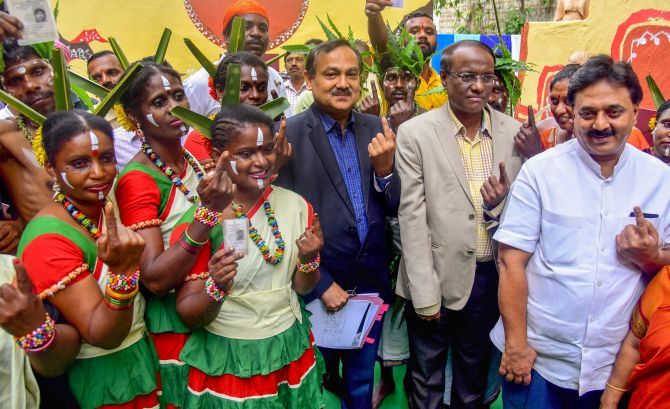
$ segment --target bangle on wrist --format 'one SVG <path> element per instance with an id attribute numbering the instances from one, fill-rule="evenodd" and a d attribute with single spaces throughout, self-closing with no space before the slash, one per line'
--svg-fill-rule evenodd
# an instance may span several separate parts
<path id="1" fill-rule="evenodd" d="M 616 391 L 622 392 L 623 393 L 627 392 L 627 389 L 623 388 L 617 387 L 613 385 L 608 382 L 606 382 L 606 386 Z"/>
<path id="2" fill-rule="evenodd" d="M 223 219 L 223 213 L 214 211 L 207 208 L 201 205 L 196 208 L 193 219 L 209 227 L 214 227 L 218 225 Z"/>
<path id="3" fill-rule="evenodd" d="M 205 289 L 208 296 L 213 300 L 220 303 L 224 301 L 227 297 L 230 291 L 225 291 L 220 289 L 217 285 L 213 278 L 209 277 L 205 283 Z"/>
<path id="4" fill-rule="evenodd" d="M 119 274 L 111 272 L 108 273 L 108 286 L 111 290 L 124 293 L 130 292 L 134 291 L 137 286 L 139 278 L 140 272 L 138 267 L 134 273 L 129 275 L 123 274 Z"/>
<path id="5" fill-rule="evenodd" d="M 48 313 L 45 313 L 45 322 L 33 331 L 32 332 L 21 337 L 15 337 L 15 341 L 19 347 L 29 352 L 41 352 L 48 348 L 52 343 L 56 335 L 56 329 L 55 322 Z"/>
<path id="6" fill-rule="evenodd" d="M 203 246 L 195 246 L 191 244 L 183 237 L 181 237 L 178 242 L 179 246 L 189 253 L 193 254 L 197 254 L 198 252 L 202 247 Z"/>
<path id="7" fill-rule="evenodd" d="M 203 246 L 209 241 L 207 237 L 204 242 L 199 242 L 193 239 L 188 235 L 187 230 L 185 230 L 181 237 L 183 239 L 190 245 L 194 247 L 198 247 L 198 248 Z"/>
<path id="8" fill-rule="evenodd" d="M 320 254 L 317 254 L 317 255 L 311 262 L 305 263 L 298 261 L 297 266 L 297 270 L 302 273 L 305 274 L 309 274 L 319 269 L 320 263 Z"/>
<path id="9" fill-rule="evenodd" d="M 193 281 L 201 279 L 206 279 L 210 277 L 210 276 L 209 272 L 202 272 L 200 273 L 196 273 L 187 275 L 184 281 L 186 282 Z"/>

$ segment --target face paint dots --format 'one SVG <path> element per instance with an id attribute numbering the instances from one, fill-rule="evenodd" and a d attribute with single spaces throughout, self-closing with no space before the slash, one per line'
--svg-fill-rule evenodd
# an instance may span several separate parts
<path id="1" fill-rule="evenodd" d="M 60 174 L 63 181 L 69 188 L 74 189 L 74 188 L 71 184 L 67 178 L 67 174 L 64 172 L 60 173 Z"/>
<path id="2" fill-rule="evenodd" d="M 167 91 L 171 89 L 170 87 L 170 83 L 168 79 L 163 75 L 161 75 L 162 82 L 163 84 L 163 88 Z"/>
<path id="3" fill-rule="evenodd" d="M 230 165 L 232 170 L 234 174 L 238 175 L 237 166 L 237 165 L 236 161 L 230 161 Z"/>
<path id="4" fill-rule="evenodd" d="M 253 68 L 252 66 L 251 71 L 251 77 L 252 81 L 257 81 L 258 77 L 257 72 L 254 66 Z"/>
<path id="5" fill-rule="evenodd" d="M 261 146 L 263 145 L 264 137 L 261 128 L 258 128 L 257 133 L 257 146 Z"/>
<path id="6" fill-rule="evenodd" d="M 91 151 L 94 156 L 97 156 L 99 152 L 99 141 L 97 135 L 91 130 L 90 132 L 89 130 L 89 135 L 91 146 Z"/>

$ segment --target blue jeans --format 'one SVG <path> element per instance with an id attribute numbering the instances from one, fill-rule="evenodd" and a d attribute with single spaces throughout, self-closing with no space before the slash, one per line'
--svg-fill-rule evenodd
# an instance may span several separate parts
<path id="1" fill-rule="evenodd" d="M 530 385 L 518 385 L 512 382 L 507 382 L 503 376 L 501 380 L 502 386 L 503 409 L 598 409 L 603 390 L 592 391 L 580 396 L 577 390 L 562 388 L 551 383 L 544 379 L 534 370 L 531 372 L 531 381 Z"/>
<path id="2" fill-rule="evenodd" d="M 347 350 L 341 350 L 326 348 L 319 348 L 326 362 L 331 361 L 332 366 L 337 367 L 336 362 L 342 361 L 342 376 L 346 389 L 346 394 L 345 398 L 341 403 L 342 409 L 371 409 L 372 405 L 372 397 L 374 382 L 374 371 L 383 321 L 378 321 L 373 326 L 368 336 L 376 341 L 372 344 L 365 343 L 361 349 Z"/>

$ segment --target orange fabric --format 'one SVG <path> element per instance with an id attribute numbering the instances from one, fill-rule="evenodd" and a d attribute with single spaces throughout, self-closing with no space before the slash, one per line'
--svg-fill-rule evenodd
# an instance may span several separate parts
<path id="1" fill-rule="evenodd" d="M 665 266 L 650 283 L 641 297 L 631 322 L 631 329 L 641 340 L 639 347 L 640 361 L 636 366 L 628 383 L 628 389 L 632 392 L 629 408 L 633 409 L 642 408 L 670 409 L 670 354 L 670 266 Z"/>
<path id="2" fill-rule="evenodd" d="M 628 139 L 628 143 L 640 150 L 646 152 L 650 153 L 651 147 L 641 131 L 635 126 L 632 130 L 630 135 Z"/>
<path id="3" fill-rule="evenodd" d="M 558 128 L 550 128 L 545 130 L 540 134 L 542 146 L 543 151 L 556 146 L 556 142 L 557 132 Z"/>
<path id="4" fill-rule="evenodd" d="M 257 14 L 263 16 L 269 23 L 269 19 L 267 11 L 255 0 L 238 0 L 229 7 L 225 14 L 223 18 L 223 24 L 224 30 L 235 16 L 239 16 L 247 14 Z"/>

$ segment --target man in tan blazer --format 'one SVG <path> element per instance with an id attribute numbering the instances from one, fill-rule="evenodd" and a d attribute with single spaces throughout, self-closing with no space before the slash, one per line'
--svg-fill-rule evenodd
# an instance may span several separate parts
<path id="1" fill-rule="evenodd" d="M 512 180 L 516 177 L 522 163 L 514 147 L 514 138 L 520 124 L 512 118 L 489 107 L 487 103 L 494 79 L 494 54 L 488 46 L 478 41 L 466 40 L 454 44 L 444 50 L 441 65 L 441 78 L 449 97 L 448 104 L 405 122 L 398 130 L 396 164 L 401 181 L 401 198 L 399 216 L 403 253 L 396 292 L 409 301 L 406 310 L 411 355 L 408 369 L 412 379 L 410 398 L 414 408 L 440 408 L 444 390 L 444 374 L 448 349 L 452 347 L 453 365 L 452 408 L 481 408 L 483 404 L 488 369 L 492 348 L 488 335 L 499 317 L 497 299 L 498 277 L 491 238 Z"/>

